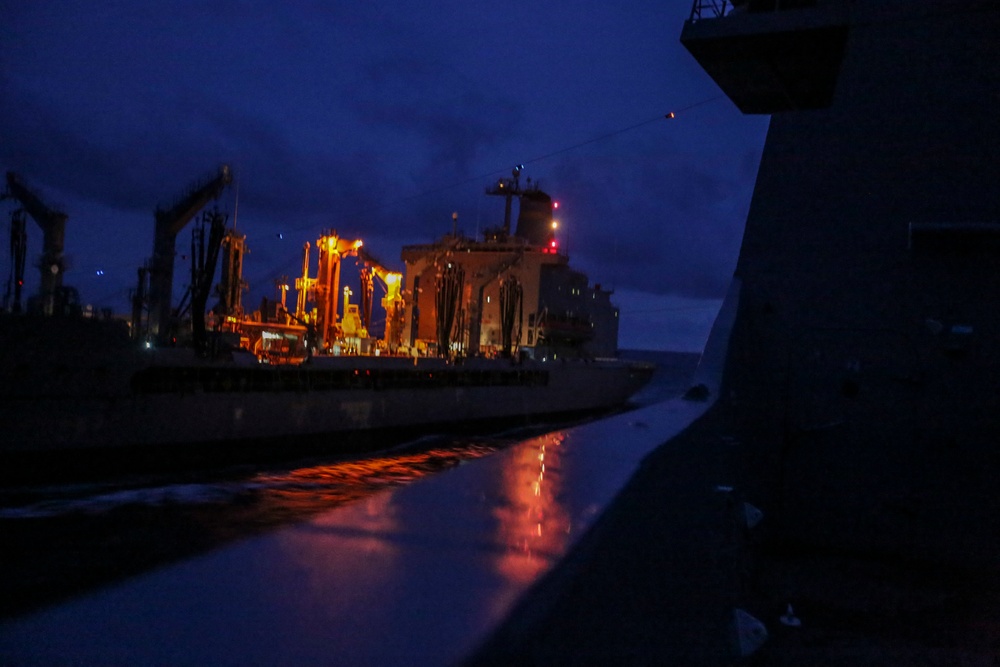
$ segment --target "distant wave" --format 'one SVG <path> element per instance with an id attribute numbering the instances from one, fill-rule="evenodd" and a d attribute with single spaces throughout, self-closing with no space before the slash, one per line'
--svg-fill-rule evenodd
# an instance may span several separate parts
<path id="1" fill-rule="evenodd" d="M 40 519 L 71 515 L 98 515 L 129 507 L 175 507 L 213 505 L 280 497 L 283 504 L 326 507 L 372 493 L 388 486 L 400 485 L 459 464 L 463 461 L 488 455 L 509 444 L 511 438 L 471 438 L 451 443 L 439 436 L 416 439 L 379 456 L 327 462 L 312 461 L 294 468 L 250 471 L 235 479 L 229 471 L 220 471 L 216 478 L 193 482 L 156 483 L 150 479 L 100 484 L 8 490 L 0 496 L 0 519 Z M 231 477 L 219 479 L 228 472 Z"/>

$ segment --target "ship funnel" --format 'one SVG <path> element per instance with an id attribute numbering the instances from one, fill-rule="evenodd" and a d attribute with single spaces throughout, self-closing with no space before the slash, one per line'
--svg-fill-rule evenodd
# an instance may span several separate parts
<path id="1" fill-rule="evenodd" d="M 522 194 L 520 198 L 519 211 L 515 235 L 526 240 L 533 245 L 547 245 L 552 236 L 552 214 L 553 206 L 551 196 L 539 190 L 531 190 Z"/>

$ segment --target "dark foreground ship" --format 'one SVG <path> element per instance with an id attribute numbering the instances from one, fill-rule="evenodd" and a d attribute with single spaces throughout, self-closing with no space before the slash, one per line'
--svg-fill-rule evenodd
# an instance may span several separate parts
<path id="1" fill-rule="evenodd" d="M 205 213 L 193 240 L 191 288 L 176 308 L 171 303 L 174 243 L 178 231 L 230 182 L 225 167 L 213 179 L 193 189 L 175 207 L 157 210 L 153 259 L 140 273 L 131 322 L 80 315 L 73 292 L 62 285 L 61 230 L 67 216 L 47 210 L 14 174 L 8 174 L 8 191 L 43 228 L 46 239 L 42 289 L 23 315 L 19 291 L 0 322 L 2 457 L 8 474 L 95 462 L 203 460 L 220 455 L 306 451 L 347 452 L 389 432 L 410 435 L 440 427 L 489 422 L 513 425 L 545 416 L 598 411 L 621 405 L 651 377 L 653 367 L 616 360 L 618 314 L 607 292 L 570 268 L 555 239 L 551 199 L 536 187 L 521 188 L 518 170 L 489 191 L 506 199 L 505 223 L 478 241 L 453 233 L 433 244 L 403 248 L 407 277 L 386 269 L 356 241 L 325 232 L 317 242 L 319 262 L 314 278 L 309 273 L 310 245 L 306 244 L 295 312 L 285 308 L 285 293 L 253 314 L 244 314 L 241 306 L 243 241 L 218 212 Z M 351 289 L 343 290 L 343 314 L 339 316 L 341 258 L 355 256 L 361 269 L 361 303 L 350 304 Z M 370 335 L 374 284 L 384 286 L 385 335 L 377 340 Z M 220 255 L 219 304 L 205 312 Z M 510 234 L 511 202 L 520 199 L 518 229 Z M 24 215 L 11 238 L 23 249 Z"/>
<path id="2" fill-rule="evenodd" d="M 538 597 L 543 603 L 511 621 L 479 665 L 646 661 L 695 665 L 968 665 L 996 663 L 1000 643 L 1000 550 L 998 474 L 1000 470 L 1000 325 L 999 294 L 1000 204 L 996 102 L 1000 84 L 1000 5 L 992 0 L 695 0 L 680 40 L 733 103 L 746 113 L 772 114 L 730 294 L 735 311 L 718 399 L 704 416 L 650 457 L 586 549 Z M 764 513 L 749 512 L 743 498 Z M 749 623 L 746 611 L 766 625 Z"/>
<path id="3" fill-rule="evenodd" d="M 776 541 L 964 565 L 996 562 L 997 534 L 991 527 L 1000 496 L 994 492 L 1000 423 L 997 419 L 1000 321 L 995 301 L 1000 283 L 996 269 L 1000 225 L 995 98 L 1000 86 L 997 33 L 1000 9 L 995 2 L 976 0 L 786 0 L 698 1 L 680 39 L 741 111 L 772 114 L 736 271 L 742 287 L 726 368 L 727 409 L 747 446 L 747 491 L 770 512 Z"/>

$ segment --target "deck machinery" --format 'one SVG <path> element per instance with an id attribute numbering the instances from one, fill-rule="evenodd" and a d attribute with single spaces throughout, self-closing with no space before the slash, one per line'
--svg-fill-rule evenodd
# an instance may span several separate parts
<path id="1" fill-rule="evenodd" d="M 11 218 L 11 238 L 12 274 L 4 307 L 10 307 L 13 312 L 22 312 L 21 295 L 24 277 L 27 238 L 24 217 L 25 213 L 35 221 L 43 232 L 43 250 L 39 265 L 41 280 L 38 302 L 38 310 L 45 315 L 59 314 L 75 304 L 75 291 L 62 285 L 65 263 L 63 253 L 67 214 L 47 206 L 37 194 L 29 188 L 21 177 L 13 172 L 6 172 L 6 191 L 0 195 L 0 199 L 15 199 L 21 207 L 13 212 Z"/>
<path id="2" fill-rule="evenodd" d="M 298 363 L 314 353 L 373 353 L 377 350 L 393 353 L 400 348 L 403 301 L 401 290 L 402 275 L 388 269 L 369 252 L 364 249 L 362 240 L 341 238 L 335 230 L 327 230 L 313 245 L 306 241 L 303 248 L 302 275 L 295 279 L 296 301 L 294 311 L 287 307 L 286 298 L 290 285 L 283 280 L 278 283 L 280 296 L 277 301 L 263 300 L 260 310 L 245 317 L 228 316 L 222 323 L 222 329 L 240 333 L 241 345 L 269 363 Z M 341 289 L 342 263 L 345 258 L 356 258 L 359 265 L 361 292 L 359 303 L 351 303 L 351 288 Z M 378 342 L 371 338 L 373 293 L 377 282 L 385 292 L 380 302 L 386 313 L 385 334 Z M 314 246 L 318 260 L 315 275 L 310 274 Z M 236 271 L 223 262 L 223 271 L 232 273 Z"/>
<path id="3" fill-rule="evenodd" d="M 589 285 L 587 275 L 570 268 L 568 256 L 559 249 L 553 212 L 557 204 L 535 184 L 521 185 L 519 167 L 510 179 L 501 179 L 486 192 L 505 199 L 504 224 L 487 230 L 481 239 L 470 239 L 454 230 L 434 244 L 404 246 L 405 275 L 389 270 L 364 247 L 362 240 L 343 238 L 329 229 L 313 244 L 304 244 L 301 276 L 293 282 L 297 295 L 294 310 L 285 305 L 289 286 L 285 280 L 278 281 L 279 297 L 276 301 L 264 300 L 259 311 L 244 317 L 226 316 L 224 329 L 240 333 L 241 346 L 272 363 L 299 363 L 313 354 L 404 354 L 442 356 L 513 356 L 520 353 L 538 356 L 614 357 L 617 351 L 619 312 L 610 300 L 612 291 Z M 342 261 L 352 257 L 360 268 L 360 295 L 352 301 L 353 290 L 341 286 Z M 375 283 L 385 292 L 380 302 L 385 313 L 384 335 L 378 340 L 371 337 Z M 511 233 L 512 200 L 519 203 L 516 231 Z M 223 261 L 224 276 L 233 272 Z M 310 269 L 317 258 L 315 274 Z"/>

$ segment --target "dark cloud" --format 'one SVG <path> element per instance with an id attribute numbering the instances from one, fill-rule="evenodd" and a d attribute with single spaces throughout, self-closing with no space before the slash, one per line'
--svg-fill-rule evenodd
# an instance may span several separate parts
<path id="1" fill-rule="evenodd" d="M 714 299 L 724 294 L 734 266 L 743 227 L 748 185 L 742 159 L 710 170 L 701 156 L 680 154 L 676 143 L 657 128 L 648 131 L 647 140 L 629 150 L 618 150 L 563 159 L 543 183 L 562 200 L 570 249 L 575 257 L 635 288 L 661 294 L 673 293 Z"/>
<path id="2" fill-rule="evenodd" d="M 516 138 L 522 116 L 519 103 L 508 96 L 492 93 L 490 88 L 465 78 L 443 63 L 422 60 L 409 56 L 383 60 L 367 65 L 359 75 L 358 81 L 348 88 L 347 104 L 354 110 L 360 122 L 380 130 L 420 139 L 427 154 L 427 166 L 448 167 L 456 174 L 468 174 L 471 163 L 503 143 Z"/>

